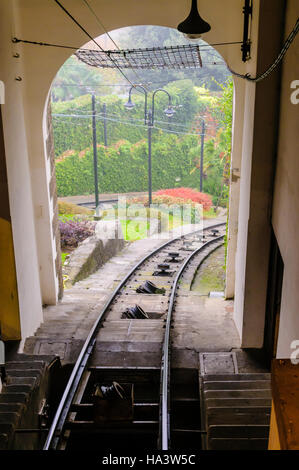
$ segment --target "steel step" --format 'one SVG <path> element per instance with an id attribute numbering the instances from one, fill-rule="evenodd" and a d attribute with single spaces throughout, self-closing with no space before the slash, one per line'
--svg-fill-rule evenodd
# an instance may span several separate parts
<path id="1" fill-rule="evenodd" d="M 271 409 L 271 376 L 267 373 L 255 373 L 253 374 L 215 374 L 200 377 L 202 404 L 201 416 L 203 421 L 203 426 L 207 433 L 202 441 L 208 450 L 267 450 Z"/>
<path id="2" fill-rule="evenodd" d="M 241 374 L 217 374 L 202 376 L 204 383 L 210 382 L 227 381 L 234 381 L 232 382 L 239 381 L 261 381 L 265 380 L 270 381 L 271 379 L 271 374 L 269 373 L 243 373 Z"/>
<path id="3" fill-rule="evenodd" d="M 259 407 L 261 408 L 245 408 L 241 409 L 217 408 L 216 409 L 212 408 L 208 409 L 206 417 L 207 427 L 208 428 L 212 425 L 224 424 L 231 425 L 237 424 L 240 425 L 257 424 L 268 425 L 270 421 L 270 408 Z"/>
<path id="4" fill-rule="evenodd" d="M 209 438 L 268 438 L 269 430 L 269 425 L 253 425 L 211 425 L 209 428 Z"/>
<path id="5" fill-rule="evenodd" d="M 235 398 L 266 398 L 271 399 L 271 389 L 252 389 L 250 390 L 208 390 L 203 392 L 205 399 L 214 398 L 228 398 L 226 399 Z"/>
<path id="6" fill-rule="evenodd" d="M 209 439 L 209 450 L 267 450 L 268 446 L 268 439 L 259 438 L 241 439 L 227 439 L 218 438 L 214 439 Z"/>
<path id="7" fill-rule="evenodd" d="M 270 390 L 271 388 L 270 382 L 268 380 L 244 381 L 218 381 L 204 382 L 204 390 L 251 390 L 257 390 L 259 389 Z"/>
<path id="8" fill-rule="evenodd" d="M 230 408 L 243 407 L 254 407 L 258 406 L 267 407 L 271 407 L 271 399 L 259 398 L 209 398 L 205 400 L 206 408 L 222 408 L 226 407 Z"/>

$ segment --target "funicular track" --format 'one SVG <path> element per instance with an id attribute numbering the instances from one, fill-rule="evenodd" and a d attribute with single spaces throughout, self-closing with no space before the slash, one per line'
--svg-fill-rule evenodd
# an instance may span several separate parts
<path id="1" fill-rule="evenodd" d="M 189 441 L 189 431 L 200 434 L 200 430 L 191 429 L 173 424 L 187 414 L 194 414 L 192 406 L 197 406 L 197 397 L 175 397 L 171 377 L 171 335 L 176 300 L 180 287 L 180 283 L 189 267 L 194 274 L 198 266 L 213 251 L 223 244 L 226 223 L 219 223 L 203 229 L 203 231 L 193 232 L 169 240 L 141 259 L 117 286 L 103 307 L 87 338 L 75 364 L 54 417 L 44 445 L 44 450 L 79 449 L 87 435 L 89 448 L 93 447 L 93 437 L 96 447 L 98 436 L 101 435 L 101 446 L 113 445 L 113 439 L 121 433 L 123 441 L 130 435 L 134 446 L 138 444 L 138 440 L 143 436 L 149 446 L 164 450 L 170 449 L 172 441 L 179 442 L 181 434 Z M 99 364 L 90 364 L 99 333 L 106 323 L 113 305 L 117 303 L 130 283 L 136 293 L 135 278 L 137 271 L 149 265 L 156 266 L 156 270 L 143 285 L 146 289 L 154 287 L 152 292 L 145 290 L 144 296 L 151 296 L 163 292 L 164 301 L 168 296 L 168 306 L 165 320 L 152 320 L 160 323 L 163 332 L 161 367 L 103 367 Z M 127 387 L 134 413 L 130 416 L 129 404 L 119 421 L 96 419 L 94 411 L 97 405 L 91 398 L 97 383 L 112 384 L 116 382 Z M 146 327 L 150 322 L 139 315 L 131 317 L 135 323 L 141 322 Z M 132 391 L 134 386 L 134 398 L 132 398 Z M 176 408 L 172 405 L 176 400 Z M 120 443 L 114 442 L 116 447 Z M 111 414 L 108 407 L 106 411 Z M 120 415 L 124 412 L 120 409 Z M 179 377 L 178 382 L 183 379 Z"/>

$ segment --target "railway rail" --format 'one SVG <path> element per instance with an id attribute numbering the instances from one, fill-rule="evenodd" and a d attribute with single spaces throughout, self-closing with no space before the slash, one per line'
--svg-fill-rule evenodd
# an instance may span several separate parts
<path id="1" fill-rule="evenodd" d="M 179 441 L 181 435 L 189 436 L 190 429 L 177 429 L 172 424 L 172 414 L 178 415 L 178 422 L 184 415 L 193 413 L 191 406 L 198 405 L 197 397 L 176 397 L 172 390 L 171 369 L 171 331 L 173 327 L 173 314 L 182 280 L 190 267 L 194 275 L 199 265 L 213 251 L 223 244 L 226 223 L 219 223 L 199 231 L 191 233 L 169 240 L 141 259 L 120 282 L 106 302 L 91 330 L 77 359 L 51 424 L 44 446 L 44 450 L 68 449 L 80 445 L 83 436 L 88 436 L 87 441 L 92 446 L 92 436 L 102 435 L 101 442 L 104 446 L 103 436 L 117 435 L 122 430 L 123 440 L 131 436 L 134 442 L 137 435 L 151 436 L 152 442 L 156 441 L 158 450 L 167 450 L 171 448 L 173 437 L 175 442 Z M 159 368 L 151 367 L 135 368 L 103 367 L 99 364 L 91 366 L 91 361 L 101 328 L 105 327 L 105 323 L 113 306 L 126 294 L 127 309 L 123 309 L 121 318 L 130 318 L 148 325 L 150 316 L 138 306 L 130 307 L 130 294 L 134 292 L 146 296 L 162 295 L 164 299 L 168 298 L 168 306 L 165 319 L 160 318 L 152 321 L 160 322 L 164 332 L 162 346 L 161 364 Z M 94 411 L 96 407 L 95 389 L 109 393 L 109 384 L 113 393 L 123 393 L 126 386 L 126 399 L 130 402 L 119 421 L 109 422 L 102 416 L 95 418 Z M 128 416 L 131 403 L 134 407 L 134 418 Z M 147 274 L 143 276 L 137 274 L 141 269 Z M 135 282 L 139 280 L 145 281 L 140 286 Z M 193 434 L 201 433 L 200 429 L 193 430 Z M 105 384 L 104 388 L 98 387 L 98 382 Z M 190 289 L 192 276 L 187 283 Z M 111 413 L 107 404 L 106 412 Z M 109 403 L 105 399 L 101 403 Z M 131 398 L 134 390 L 135 397 Z"/>

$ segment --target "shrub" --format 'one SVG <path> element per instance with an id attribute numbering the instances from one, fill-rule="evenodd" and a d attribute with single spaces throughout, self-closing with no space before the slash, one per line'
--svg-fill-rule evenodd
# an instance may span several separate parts
<path id="1" fill-rule="evenodd" d="M 186 188 L 182 187 L 183 188 L 178 188 L 164 189 L 160 190 L 155 193 L 155 197 L 156 196 L 162 197 L 167 205 L 167 196 L 171 198 L 170 201 L 171 204 L 176 203 L 180 204 L 179 199 L 186 203 L 191 201 L 195 203 L 202 204 L 204 210 L 206 211 L 210 209 L 212 205 L 212 200 L 210 196 L 190 188 Z M 172 200 L 176 200 L 176 202 L 171 202 Z"/>
<path id="2" fill-rule="evenodd" d="M 68 220 L 64 222 L 60 221 L 59 226 L 61 238 L 61 249 L 72 249 L 77 247 L 79 243 L 86 239 L 88 237 L 94 234 L 95 222 L 88 221 Z"/>
<path id="3" fill-rule="evenodd" d="M 147 191 L 147 180 L 148 150 L 147 143 L 143 141 L 132 144 L 127 141 L 122 141 L 108 148 L 101 147 L 98 151 L 98 171 L 99 193 L 113 192 L 117 193 L 143 191 Z M 173 135 L 161 135 L 158 141 L 152 143 L 152 182 L 153 190 L 172 187 L 179 176 L 182 185 L 196 187 L 199 183 L 199 176 L 197 172 L 191 173 L 192 168 L 194 168 L 194 155 L 190 155 L 190 151 L 199 144 L 196 136 L 186 136 L 181 139 Z M 77 153 L 71 155 L 56 164 L 56 177 L 58 194 L 60 197 L 73 195 L 94 194 L 94 170 L 92 149 L 81 152 L 82 157 Z M 160 134 L 155 129 L 153 133 Z"/>
<path id="4" fill-rule="evenodd" d="M 63 215 L 66 214 L 76 214 L 89 215 L 93 215 L 93 211 L 84 207 L 79 206 L 72 203 L 68 203 L 60 201 L 58 201 L 58 210 L 59 214 Z"/>

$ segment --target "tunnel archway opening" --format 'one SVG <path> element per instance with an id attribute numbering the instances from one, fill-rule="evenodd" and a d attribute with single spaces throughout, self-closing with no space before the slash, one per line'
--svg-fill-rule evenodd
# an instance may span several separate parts
<path id="1" fill-rule="evenodd" d="M 109 147 L 125 154 L 117 163 L 133 175 L 136 166 L 130 168 L 130 156 L 134 150 L 138 157 L 138 146 L 143 145 L 147 137 L 147 130 L 142 124 L 144 109 L 143 96 L 135 92 L 136 109 L 128 113 L 124 106 L 131 83 L 143 83 L 149 94 L 162 87 L 172 94 L 176 114 L 167 121 L 162 112 L 167 101 L 162 95 L 156 107 L 156 128 L 153 138 L 157 155 L 161 153 L 161 148 L 165 147 L 162 161 L 154 156 L 153 161 L 152 191 L 174 189 L 179 194 L 179 188 L 189 187 L 208 194 L 215 212 L 227 207 L 229 192 L 229 179 L 232 111 L 233 89 L 231 76 L 219 52 L 201 40 L 201 53 L 204 68 L 198 70 L 124 70 L 128 81 L 116 70 L 100 70 L 87 66 L 72 55 L 61 68 L 53 81 L 51 88 L 57 187 L 59 198 L 65 201 L 70 197 L 77 203 L 83 195 L 95 193 L 94 176 L 92 172 L 92 138 L 91 93 L 96 93 L 95 106 L 97 118 L 96 129 L 98 153 L 104 152 L 105 163 L 109 157 Z M 125 49 L 190 43 L 173 28 L 149 26 L 123 27 L 95 39 L 106 50 Z M 107 165 L 102 165 L 99 157 L 98 166 L 100 194 L 147 193 L 146 157 L 138 163 L 143 169 L 138 180 L 128 175 L 120 181 L 115 170 Z M 88 179 L 78 181 L 79 166 L 86 160 L 85 174 L 89 172 Z M 177 155 L 174 162 L 171 147 L 175 146 L 181 142 L 181 156 Z M 69 182 L 66 177 L 71 161 L 76 170 Z M 225 110 L 225 102 L 231 116 L 221 115 L 220 106 Z M 91 42 L 84 45 L 82 49 L 97 47 Z M 225 130 L 225 122 L 228 118 L 228 126 Z M 132 145 L 125 150 L 126 143 Z M 78 204 L 84 204 L 86 197 Z"/>

